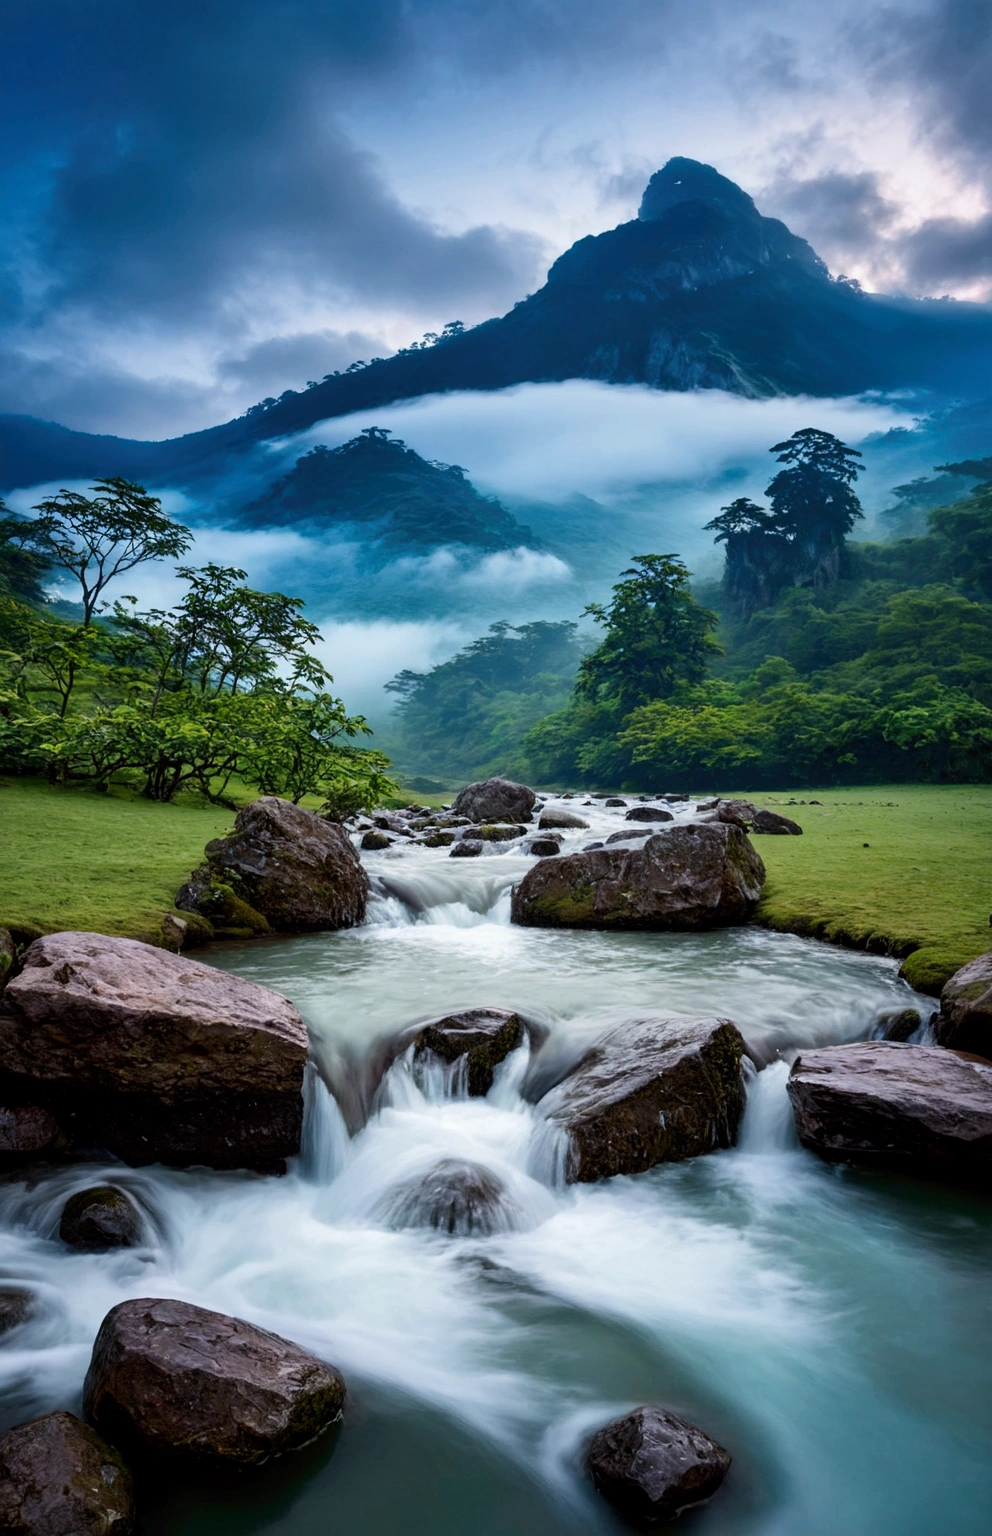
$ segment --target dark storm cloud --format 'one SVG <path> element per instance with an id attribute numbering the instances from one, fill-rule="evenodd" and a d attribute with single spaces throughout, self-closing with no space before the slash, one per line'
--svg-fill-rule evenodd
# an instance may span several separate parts
<path id="1" fill-rule="evenodd" d="M 780 179 L 770 190 L 769 195 L 777 213 L 827 256 L 835 251 L 863 252 L 876 245 L 898 213 L 898 207 L 880 193 L 877 176 L 872 172 L 848 173 L 837 171 L 803 180 L 788 177 Z"/>
<path id="2" fill-rule="evenodd" d="M 900 242 L 900 250 L 907 274 L 915 287 L 925 292 L 938 292 L 976 282 L 992 280 L 992 214 L 971 222 L 947 218 L 928 220 Z"/>

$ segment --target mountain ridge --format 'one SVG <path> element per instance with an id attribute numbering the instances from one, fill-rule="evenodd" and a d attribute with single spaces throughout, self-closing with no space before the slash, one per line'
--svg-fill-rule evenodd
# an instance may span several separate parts
<path id="1" fill-rule="evenodd" d="M 0 489 L 52 479 L 123 473 L 143 480 L 183 484 L 217 472 L 232 455 L 243 455 L 261 443 L 303 431 L 320 421 L 451 390 L 487 390 L 580 378 L 677 390 L 717 388 L 757 398 L 780 394 L 826 396 L 899 389 L 968 393 L 992 371 L 992 307 L 945 301 L 902 299 L 864 293 L 845 280 L 835 280 L 813 249 L 778 220 L 762 216 L 749 195 L 710 166 L 680 157 L 669 161 L 648 183 L 637 219 L 577 241 L 552 264 L 544 286 L 500 316 L 423 348 L 410 349 L 253 408 L 233 421 L 158 443 L 81 433 L 30 417 L 0 416 Z"/>

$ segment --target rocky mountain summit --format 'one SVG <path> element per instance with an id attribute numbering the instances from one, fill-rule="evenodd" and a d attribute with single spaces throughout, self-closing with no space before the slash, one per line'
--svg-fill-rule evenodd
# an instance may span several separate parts
<path id="1" fill-rule="evenodd" d="M 0 490 L 60 477 L 121 474 L 158 483 L 182 483 L 211 474 L 258 443 L 297 433 L 323 420 L 445 390 L 494 390 L 526 382 L 552 382 L 581 378 L 675 390 L 716 387 L 749 396 L 857 393 L 868 389 L 923 388 L 958 393 L 983 387 L 992 359 L 992 311 L 986 306 L 869 295 L 845 280 L 835 280 L 810 246 L 779 221 L 762 215 L 748 194 L 708 165 L 681 157 L 670 160 L 648 183 L 637 219 L 577 242 L 552 265 L 545 285 L 502 316 L 439 339 L 435 345 L 403 351 L 254 407 L 234 422 L 161 443 L 144 443 L 80 433 L 25 417 L 0 417 Z"/>

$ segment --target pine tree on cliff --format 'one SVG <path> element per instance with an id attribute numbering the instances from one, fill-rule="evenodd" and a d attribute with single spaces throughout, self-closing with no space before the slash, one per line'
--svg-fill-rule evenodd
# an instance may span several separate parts
<path id="1" fill-rule="evenodd" d="M 770 450 L 786 468 L 779 471 L 766 489 L 776 529 L 785 535 L 791 547 L 792 579 L 796 585 L 812 585 L 816 590 L 830 585 L 838 578 L 841 552 L 847 535 L 863 513 L 853 483 L 863 467 L 855 461 L 863 457 L 830 433 L 806 427 Z"/>

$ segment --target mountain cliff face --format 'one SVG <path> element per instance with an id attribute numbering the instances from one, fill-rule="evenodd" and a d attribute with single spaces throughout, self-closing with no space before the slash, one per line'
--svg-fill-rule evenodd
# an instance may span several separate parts
<path id="1" fill-rule="evenodd" d="M 584 378 L 678 390 L 713 386 L 747 395 L 857 393 L 869 389 L 926 388 L 961 395 L 984 385 L 992 368 L 992 308 L 968 304 L 887 299 L 834 280 L 812 249 L 777 220 L 763 217 L 747 194 L 708 165 L 675 158 L 651 178 L 637 219 L 578 242 L 552 266 L 545 286 L 504 315 L 425 349 L 403 353 L 283 398 L 220 427 L 158 444 L 121 443 L 15 417 L 0 418 L 0 486 L 33 483 L 54 476 L 129 473 L 161 484 L 164 475 L 179 483 L 216 470 L 227 458 L 263 441 L 301 431 L 317 421 L 443 390 L 493 390 L 520 383 Z"/>
<path id="2" fill-rule="evenodd" d="M 426 460 L 386 431 L 373 427 L 334 450 L 319 445 L 299 459 L 292 470 L 246 507 L 239 520 L 242 526 L 267 528 L 287 525 L 339 536 L 347 532 L 385 541 L 392 555 L 404 550 L 459 545 L 485 550 L 507 549 L 540 542 L 494 498 L 482 497 L 459 467 Z"/>

